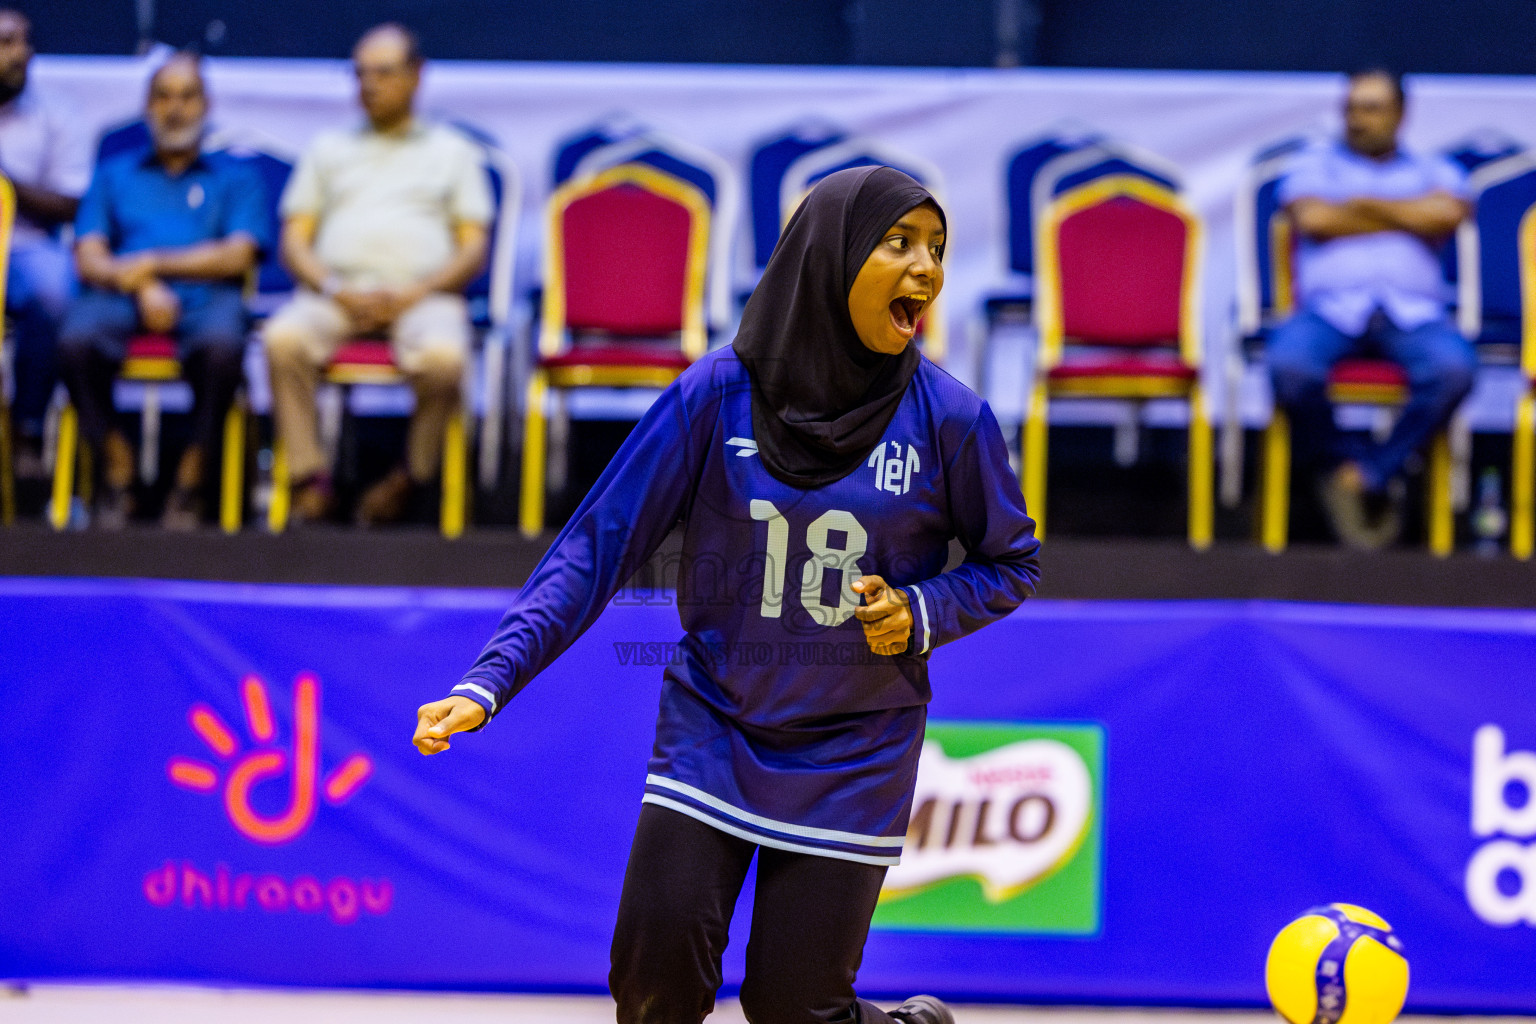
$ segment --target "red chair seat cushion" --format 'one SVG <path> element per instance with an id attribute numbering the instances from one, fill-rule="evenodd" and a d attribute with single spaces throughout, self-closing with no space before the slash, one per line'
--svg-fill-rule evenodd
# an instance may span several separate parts
<path id="1" fill-rule="evenodd" d="M 371 366 L 388 367 L 394 364 L 391 348 L 387 341 L 376 339 L 354 339 L 342 344 L 331 360 L 331 366 Z"/>
<path id="2" fill-rule="evenodd" d="M 125 353 L 127 359 L 141 360 L 154 359 L 167 359 L 174 360 L 178 357 L 176 341 L 171 337 L 166 335 L 138 335 L 130 338 L 127 343 Z"/>
<path id="3" fill-rule="evenodd" d="M 578 366 L 638 367 L 683 370 L 691 363 L 681 350 L 673 348 L 659 348 L 637 345 L 591 345 L 574 347 L 556 356 L 541 358 L 540 367 L 553 369 Z"/>
<path id="4" fill-rule="evenodd" d="M 1067 379 L 1117 377 L 1148 377 L 1183 380 L 1193 380 L 1198 374 L 1197 369 L 1172 358 L 1154 358 L 1121 357 L 1067 362 L 1051 369 L 1048 375 L 1054 379 Z"/>
<path id="5" fill-rule="evenodd" d="M 1364 359 L 1348 359 L 1338 362 L 1330 373 L 1329 383 L 1333 385 L 1373 385 L 1391 387 L 1406 387 L 1408 383 L 1407 374 L 1400 365 L 1386 360 Z"/>

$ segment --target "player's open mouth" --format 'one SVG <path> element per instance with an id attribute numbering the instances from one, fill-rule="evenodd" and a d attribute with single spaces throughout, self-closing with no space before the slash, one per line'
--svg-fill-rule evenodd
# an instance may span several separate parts
<path id="1" fill-rule="evenodd" d="M 904 336 L 910 338 L 915 334 L 918 322 L 929 300 L 928 295 L 916 294 L 907 294 L 894 299 L 890 304 L 890 316 L 896 330 Z"/>

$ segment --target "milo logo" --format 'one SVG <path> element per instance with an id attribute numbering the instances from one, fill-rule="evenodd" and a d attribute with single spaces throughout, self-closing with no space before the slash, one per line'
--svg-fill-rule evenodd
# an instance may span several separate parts
<path id="1" fill-rule="evenodd" d="M 875 927 L 938 931 L 1093 935 L 1098 931 L 1100 913 L 1103 728 L 1095 725 L 1069 725 L 930 722 L 919 766 L 911 817 L 900 864 L 889 870 L 874 921 Z"/>

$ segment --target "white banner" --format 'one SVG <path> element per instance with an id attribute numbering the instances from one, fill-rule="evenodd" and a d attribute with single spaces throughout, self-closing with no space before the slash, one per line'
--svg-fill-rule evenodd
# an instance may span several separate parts
<path id="1" fill-rule="evenodd" d="M 826 121 L 927 161 L 942 171 L 950 235 L 946 297 L 951 353 L 946 366 L 968 383 L 978 380 L 979 355 L 967 334 L 983 295 L 1006 280 L 1005 164 L 1019 145 L 1068 120 L 1149 150 L 1182 169 L 1188 200 L 1205 219 L 1208 234 L 1204 320 L 1215 413 L 1221 415 L 1221 358 L 1231 343 L 1234 295 L 1233 194 L 1246 163 L 1260 147 L 1296 133 L 1337 131 L 1343 77 L 1313 74 L 1092 71 L 1028 69 L 909 70 L 699 66 L 442 63 L 428 64 L 422 106 L 431 115 L 472 123 L 495 136 L 522 171 L 524 204 L 518 278 L 519 292 L 534 285 L 556 141 L 597 120 L 621 112 L 719 155 L 737 169 L 746 198 L 746 168 L 759 141 L 805 120 Z M 341 61 L 222 59 L 207 62 L 216 122 L 226 128 L 256 130 L 299 150 L 320 131 L 358 118 L 349 64 Z M 1420 149 L 1437 149 L 1484 127 L 1536 142 L 1536 80 L 1524 78 L 1429 76 L 1411 78 L 1406 143 Z M 140 111 L 149 65 L 135 58 L 37 57 L 33 75 L 39 87 L 67 96 L 90 131 L 133 117 Z M 1023 349 L 999 339 L 987 390 L 1002 419 L 1016 419 L 1021 397 Z M 1475 396 L 1476 425 L 1506 430 L 1512 414 L 1511 380 Z M 746 210 L 738 218 L 738 276 L 749 281 Z M 1249 422 L 1268 413 L 1261 380 L 1243 404 Z"/>

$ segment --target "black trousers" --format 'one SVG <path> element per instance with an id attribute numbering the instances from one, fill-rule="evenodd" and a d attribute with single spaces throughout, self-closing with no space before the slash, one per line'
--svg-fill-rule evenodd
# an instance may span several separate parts
<path id="1" fill-rule="evenodd" d="M 669 809 L 647 804 L 642 807 L 626 873 L 611 953 L 610 989 L 616 1001 L 618 1024 L 698 1024 L 714 1007 L 731 916 L 754 853 L 759 860 L 741 1003 L 751 1024 L 895 1024 L 895 1019 L 854 995 L 854 981 L 886 868 L 759 846 Z"/>
<path id="2" fill-rule="evenodd" d="M 224 418 L 242 381 L 246 317 L 238 286 L 207 286 L 188 295 L 175 333 L 185 378 L 190 383 L 194 397 L 191 443 L 200 446 L 205 462 L 204 480 L 212 477 L 205 468 L 219 450 Z M 69 307 L 59 337 L 60 372 L 79 415 L 81 434 L 98 452 L 114 425 L 113 383 L 123 362 L 129 337 L 141 328 L 136 302 L 130 297 L 88 287 Z"/>
<path id="3" fill-rule="evenodd" d="M 194 397 L 190 443 L 200 446 L 205 462 L 205 472 L 220 450 L 224 419 L 243 379 L 243 351 L 237 347 L 205 347 L 192 350 L 183 360 L 184 377 L 190 382 Z M 60 349 L 62 375 L 78 414 L 82 434 L 98 453 L 114 425 L 116 415 L 112 388 L 122 364 L 111 359 L 93 347 L 67 347 Z"/>

